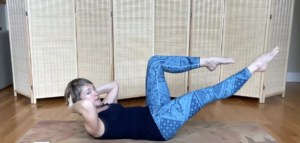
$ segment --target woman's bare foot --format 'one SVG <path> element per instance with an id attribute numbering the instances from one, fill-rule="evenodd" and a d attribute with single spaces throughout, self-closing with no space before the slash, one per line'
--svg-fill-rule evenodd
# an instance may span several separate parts
<path id="1" fill-rule="evenodd" d="M 235 63 L 235 60 L 232 58 L 216 57 L 213 57 L 209 58 L 200 58 L 200 67 L 205 67 L 210 71 L 212 71 L 216 69 L 218 65 L 225 64 L 230 64 Z"/>
<path id="2" fill-rule="evenodd" d="M 276 56 L 279 51 L 279 47 L 278 46 L 274 48 L 271 51 L 267 52 L 264 53 L 255 59 L 254 62 L 253 62 L 247 67 L 251 74 L 252 74 L 256 72 L 264 72 L 266 69 L 269 62 Z"/>

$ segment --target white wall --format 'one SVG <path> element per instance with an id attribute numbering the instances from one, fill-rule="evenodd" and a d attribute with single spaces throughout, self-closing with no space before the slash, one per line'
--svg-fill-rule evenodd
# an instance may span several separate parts
<path id="1" fill-rule="evenodd" d="M 295 0 L 293 22 L 291 37 L 290 45 L 289 60 L 288 58 L 287 81 L 290 82 L 300 82 L 300 2 L 299 0 Z"/>
<path id="2" fill-rule="evenodd" d="M 8 30 L 8 26 L 7 11 L 6 4 L 0 4 L 0 27 L 2 27 L 3 32 L 4 30 Z"/>

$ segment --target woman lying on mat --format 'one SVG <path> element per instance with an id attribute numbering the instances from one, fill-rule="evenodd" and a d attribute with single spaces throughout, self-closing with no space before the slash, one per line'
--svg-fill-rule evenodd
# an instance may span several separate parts
<path id="1" fill-rule="evenodd" d="M 157 141 L 163 141 L 172 139 L 180 127 L 197 112 L 206 105 L 212 102 L 229 97 L 239 90 L 255 72 L 262 72 L 266 70 L 268 62 L 272 60 L 279 51 L 279 47 L 275 47 L 272 51 L 262 54 L 247 67 L 216 85 L 190 92 L 175 99 L 171 100 L 166 81 L 164 76 L 164 72 L 177 73 L 185 72 L 200 67 L 205 67 L 212 72 L 218 65 L 225 64 L 231 64 L 236 61 L 231 58 L 216 57 L 210 58 L 189 57 L 177 56 L 152 56 L 148 62 L 146 81 L 146 107 L 124 107 L 117 103 L 119 86 L 117 82 L 112 82 L 97 88 L 88 80 L 80 78 L 72 80 L 67 86 L 65 92 L 65 97 L 70 109 L 74 112 L 83 116 L 84 120 L 84 124 L 87 131 L 91 136 L 97 139 L 141 139 Z M 108 93 L 105 99 L 101 102 L 98 94 Z"/>

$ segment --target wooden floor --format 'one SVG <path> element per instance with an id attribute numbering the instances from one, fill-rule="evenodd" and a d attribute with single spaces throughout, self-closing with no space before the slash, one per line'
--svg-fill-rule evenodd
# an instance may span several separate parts
<path id="1" fill-rule="evenodd" d="M 234 97 L 212 103 L 205 107 L 194 116 L 191 120 L 196 121 L 224 121 L 237 122 L 242 121 L 259 123 L 263 128 L 279 142 L 286 143 L 300 143 L 300 83 L 287 83 L 286 92 L 286 97 L 283 98 L 279 95 L 273 97 L 267 98 L 265 104 L 259 104 L 257 99 Z M 63 98 L 57 98 L 38 100 L 36 105 L 30 104 L 30 99 L 21 95 L 14 97 L 13 92 L 13 86 L 0 90 L 0 142 L 7 143 L 12 143 L 16 141 L 32 127 L 33 125 L 42 120 L 82 120 L 82 118 L 76 114 L 71 114 L 68 109 Z M 130 99 L 118 101 L 124 106 L 145 106 L 145 98 L 136 98 L 134 99 Z"/>

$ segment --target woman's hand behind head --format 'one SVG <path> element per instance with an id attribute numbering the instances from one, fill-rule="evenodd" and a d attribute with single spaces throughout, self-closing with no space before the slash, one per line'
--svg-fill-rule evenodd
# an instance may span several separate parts
<path id="1" fill-rule="evenodd" d="M 71 98 L 71 94 L 69 98 L 68 99 L 69 106 L 68 104 L 69 108 L 70 110 L 73 104 L 73 102 Z"/>

